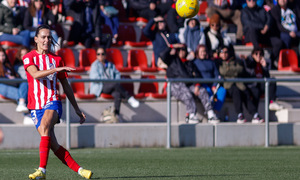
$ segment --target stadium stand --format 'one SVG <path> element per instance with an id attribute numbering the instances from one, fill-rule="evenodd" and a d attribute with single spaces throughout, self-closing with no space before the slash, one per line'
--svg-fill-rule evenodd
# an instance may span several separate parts
<path id="1" fill-rule="evenodd" d="M 96 50 L 91 48 L 88 48 L 80 50 L 79 55 L 79 65 L 80 67 L 85 69 L 85 71 L 91 70 L 90 69 L 90 67 L 92 63 L 96 60 Z"/>
<path id="2" fill-rule="evenodd" d="M 295 51 L 291 49 L 282 49 L 280 52 L 279 56 L 278 65 L 278 71 L 289 71 L 300 72 L 300 68 L 298 62 L 298 57 Z"/>
<path id="3" fill-rule="evenodd" d="M 63 48 L 59 50 L 55 53 L 58 55 L 62 58 L 66 66 L 68 66 L 76 69 L 75 72 L 82 72 L 86 70 L 82 67 L 80 67 L 76 66 L 76 60 L 73 52 L 72 49 L 68 48 Z"/>
<path id="4" fill-rule="evenodd" d="M 10 49 L 6 49 L 6 53 L 10 62 L 11 65 L 13 65 L 16 57 L 16 55 L 18 51 L 18 49 L 16 48 L 8 48 Z"/>
<path id="5" fill-rule="evenodd" d="M 156 72 L 157 70 L 157 68 L 152 66 L 153 67 L 149 67 L 148 64 L 148 62 L 147 57 L 144 51 L 145 50 L 139 49 L 130 49 L 128 52 L 127 63 L 128 61 L 128 67 L 132 67 L 135 71 L 136 70 L 147 72 Z"/>
<path id="6" fill-rule="evenodd" d="M 133 72 L 133 68 L 129 67 L 125 67 L 124 64 L 123 56 L 122 55 L 120 50 L 116 48 L 108 48 L 110 49 L 106 49 L 107 57 L 107 59 L 115 65 L 118 71 L 123 72 Z"/>

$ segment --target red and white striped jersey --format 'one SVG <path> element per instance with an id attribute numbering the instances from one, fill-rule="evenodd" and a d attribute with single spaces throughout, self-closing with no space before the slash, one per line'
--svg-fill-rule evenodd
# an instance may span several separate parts
<path id="1" fill-rule="evenodd" d="M 23 58 L 23 62 L 24 66 L 27 76 L 28 86 L 29 86 L 28 93 L 28 106 L 27 104 L 28 109 L 41 109 L 49 102 L 53 101 L 60 100 L 58 88 L 57 78 L 62 79 L 67 77 L 67 73 L 58 73 L 56 72 L 47 76 L 43 78 L 35 79 L 27 72 L 27 67 L 32 66 L 30 65 L 35 65 L 39 71 L 52 69 L 58 67 L 64 66 L 62 59 L 58 56 L 52 53 L 44 54 L 38 54 L 35 49 L 25 55 Z"/>

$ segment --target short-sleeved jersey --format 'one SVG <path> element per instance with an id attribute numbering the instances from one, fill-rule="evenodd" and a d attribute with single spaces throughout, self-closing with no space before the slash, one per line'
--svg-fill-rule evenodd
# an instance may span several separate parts
<path id="1" fill-rule="evenodd" d="M 28 85 L 29 86 L 28 93 L 28 106 L 27 104 L 28 109 L 42 109 L 48 102 L 60 100 L 58 88 L 57 78 L 62 79 L 67 77 L 67 73 L 58 73 L 56 72 L 47 76 L 43 78 L 35 79 L 27 72 L 27 68 L 32 65 L 36 66 L 39 71 L 52 69 L 58 67 L 64 66 L 62 59 L 58 56 L 52 53 L 44 54 L 39 54 L 34 50 L 25 55 L 23 58 L 23 62 L 27 77 Z"/>

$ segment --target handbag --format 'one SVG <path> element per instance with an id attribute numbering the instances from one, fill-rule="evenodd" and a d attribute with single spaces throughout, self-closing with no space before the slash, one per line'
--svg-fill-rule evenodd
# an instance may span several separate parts
<path id="1" fill-rule="evenodd" d="M 111 6 L 105 6 L 104 8 L 104 12 L 103 12 L 106 16 L 111 17 L 117 15 L 118 15 L 119 12 L 115 7 Z"/>

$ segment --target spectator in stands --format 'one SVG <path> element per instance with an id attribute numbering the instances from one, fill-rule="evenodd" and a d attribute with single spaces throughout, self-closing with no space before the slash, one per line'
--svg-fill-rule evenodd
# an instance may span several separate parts
<path id="1" fill-rule="evenodd" d="M 139 101 L 138 101 L 132 96 L 122 87 L 120 83 L 109 82 L 109 83 L 96 82 L 92 82 L 91 84 L 90 91 L 91 94 L 95 94 L 98 98 L 99 97 L 101 93 L 111 94 L 114 98 L 114 115 L 117 120 L 119 117 L 121 101 L 122 99 L 126 99 L 129 104 L 134 108 L 140 107 L 139 106 Z M 120 73 L 116 68 L 114 64 L 110 62 L 106 59 L 106 53 L 104 48 L 100 47 L 99 47 L 96 52 L 97 52 L 97 59 L 92 63 L 90 73 L 89 75 L 90 79 L 120 79 Z"/>
<path id="2" fill-rule="evenodd" d="M 269 67 L 269 63 L 264 57 L 264 52 L 262 48 L 254 48 L 252 51 L 251 55 L 247 57 L 244 61 L 246 71 L 249 78 L 270 78 Z M 248 83 L 247 85 L 250 90 L 254 104 L 258 108 L 260 97 L 264 94 L 265 90 L 265 84 L 263 83 L 259 83 L 253 82 L 255 83 Z M 269 109 L 275 111 L 282 109 L 283 109 L 283 106 L 279 105 L 276 101 L 276 90 L 277 88 L 276 83 L 270 83 L 269 88 L 269 98 L 270 100 Z"/>
<path id="3" fill-rule="evenodd" d="M 186 111 L 188 115 L 188 123 L 198 123 L 199 119 L 196 115 L 196 105 L 195 100 L 193 96 L 196 96 L 201 102 L 205 110 L 205 114 L 207 114 L 209 124 L 210 123 L 218 123 L 219 120 L 214 112 L 206 89 L 198 84 L 180 82 L 176 82 L 171 84 L 171 95 L 177 99 L 183 102 L 186 106 Z M 161 58 L 168 67 L 167 70 L 167 78 L 194 78 L 194 73 L 197 73 L 197 71 L 193 71 L 187 70 L 186 66 L 181 62 L 186 58 L 187 52 L 186 46 L 182 44 L 173 44 L 172 47 L 166 47 L 160 54 Z M 200 76 L 195 75 L 196 77 Z"/>
<path id="4" fill-rule="evenodd" d="M 166 23 L 163 17 L 159 16 L 149 20 L 149 21 L 143 30 L 144 35 L 147 37 L 152 41 L 153 45 L 153 49 L 155 58 L 155 62 L 157 66 L 164 68 L 166 68 L 166 66 L 164 64 L 159 58 L 160 53 L 166 49 L 166 47 L 170 46 L 172 44 L 178 43 L 179 41 L 175 34 L 173 33 L 169 33 L 169 31 L 166 25 Z M 151 28 L 155 23 L 155 28 L 153 31 Z"/>
<path id="5" fill-rule="evenodd" d="M 242 5 L 238 3 L 241 1 L 236 1 L 218 0 L 208 0 L 208 7 L 206 10 L 207 17 L 210 18 L 215 14 L 217 13 L 221 18 L 224 21 L 231 21 L 237 26 L 236 39 L 238 44 L 242 44 L 243 32 L 241 20 L 241 13 L 240 9 L 243 8 L 240 6 Z"/>
<path id="6" fill-rule="evenodd" d="M 44 0 L 31 0 L 29 7 L 25 13 L 25 15 L 23 23 L 24 28 L 30 31 L 30 37 L 32 41 L 35 36 L 35 32 L 38 27 L 43 24 L 47 24 L 47 25 L 51 26 L 56 24 L 58 19 L 58 6 L 54 6 L 51 10 L 47 8 L 46 8 Z M 60 46 L 61 42 L 58 42 L 58 37 L 57 33 L 53 30 L 51 31 L 52 37 L 53 37 L 55 42 L 59 43 L 58 46 Z"/>
<path id="7" fill-rule="evenodd" d="M 241 15 L 241 19 L 243 26 L 243 30 L 245 37 L 245 42 L 250 42 L 253 44 L 254 48 L 258 48 L 259 47 L 259 43 L 267 44 L 272 46 L 271 61 L 272 59 L 272 67 L 275 68 L 277 67 L 277 63 L 280 50 L 282 46 L 282 42 L 278 36 L 271 29 L 271 16 L 262 8 L 256 5 L 256 0 L 247 0 L 247 7 L 245 7 L 242 11 Z"/>
<path id="8" fill-rule="evenodd" d="M 87 48 L 91 48 L 94 43 L 98 46 L 101 45 L 105 46 L 105 48 L 109 48 L 111 46 L 112 38 L 109 34 L 102 34 L 101 25 L 102 22 L 100 14 L 100 9 L 98 5 L 98 0 L 87 0 L 81 1 L 73 0 L 69 0 L 65 3 L 68 4 L 68 8 L 67 15 L 71 15 L 74 19 L 73 25 L 72 25 L 69 37 L 69 41 L 74 41 L 76 44 L 80 42 Z"/>
<path id="9" fill-rule="evenodd" d="M 15 100 L 19 103 L 16 109 L 17 112 L 22 112 L 27 113 L 29 112 L 26 106 L 27 97 L 28 89 L 28 84 L 26 83 L 21 83 L 19 86 L 17 85 L 14 86 L 13 84 L 0 83 L 0 94 L 5 97 L 10 99 Z M 0 77 L 3 78 L 11 79 L 15 79 L 14 72 L 12 67 L 8 59 L 4 49 L 0 47 Z"/>
<path id="10" fill-rule="evenodd" d="M 113 1 L 109 0 L 99 0 L 100 6 L 100 13 L 102 18 L 104 18 L 104 23 L 109 26 L 112 31 L 112 35 L 113 35 L 112 39 L 112 43 L 114 43 L 115 44 L 118 37 L 119 19 L 117 15 L 118 14 L 111 14 L 108 12 L 112 11 L 117 12 L 115 8 L 113 6 Z M 114 9 L 115 10 L 110 10 L 110 9 Z"/>
<path id="11" fill-rule="evenodd" d="M 211 60 L 208 56 L 205 45 L 198 45 L 197 49 L 196 50 L 196 58 L 193 62 L 193 64 L 197 69 L 201 75 L 202 79 L 203 78 L 220 79 L 219 71 L 214 61 Z M 214 109 L 218 111 L 220 111 L 225 100 L 226 96 L 226 91 L 220 84 L 216 83 L 204 83 L 200 84 L 205 88 L 211 98 L 214 94 L 216 95 L 216 99 L 212 99 L 213 101 Z M 217 100 L 217 101 L 214 100 L 218 99 Z"/>
<path id="12" fill-rule="evenodd" d="M 220 47 L 225 46 L 229 47 L 230 53 L 232 56 L 234 53 L 234 51 L 232 43 L 230 37 L 225 34 L 227 33 L 221 32 L 220 27 L 220 17 L 218 14 L 214 14 L 210 19 L 209 26 L 204 30 L 205 38 L 205 43 L 207 50 L 208 53 L 210 57 L 215 58 L 217 57 L 218 53 L 217 51 Z"/>
<path id="13" fill-rule="evenodd" d="M 278 0 L 278 4 L 271 9 L 271 14 L 276 23 L 276 26 L 280 33 L 281 40 L 282 40 L 285 46 L 285 48 L 290 48 L 293 41 L 298 45 L 300 36 L 300 8 L 298 8 L 294 6 L 288 6 L 288 0 Z"/>
<path id="14" fill-rule="evenodd" d="M 167 25 L 170 31 L 170 33 L 179 33 L 179 29 L 183 27 L 184 27 L 185 18 L 183 18 L 180 16 L 178 14 L 175 8 L 175 2 L 174 2 L 169 10 L 168 10 L 166 19 Z"/>
<path id="15" fill-rule="evenodd" d="M 16 56 L 15 60 L 13 64 L 13 68 L 17 78 L 27 79 L 26 74 L 23 63 L 23 56 L 29 52 L 30 51 L 27 47 L 23 46 L 19 48 L 17 53 Z"/>
<path id="16" fill-rule="evenodd" d="M 16 6 L 16 0 L 3 0 L 0 4 L 0 41 L 9 41 L 17 44 L 21 44 L 29 48 L 30 46 L 30 32 L 26 30 L 23 30 L 23 26 L 22 25 L 24 14 L 25 8 Z"/>
<path id="17" fill-rule="evenodd" d="M 187 59 L 189 59 L 190 60 L 195 58 L 195 53 L 196 49 L 199 44 L 205 44 L 205 39 L 204 34 L 201 30 L 200 27 L 200 23 L 198 19 L 196 18 L 190 18 L 185 21 L 185 28 L 181 29 L 180 32 L 179 36 L 180 42 L 187 45 L 188 54 Z"/>
<path id="18" fill-rule="evenodd" d="M 136 11 L 137 15 L 144 18 L 149 20 L 152 19 L 157 16 L 164 16 L 171 7 L 171 4 L 174 2 L 170 1 L 165 3 L 159 3 L 159 1 L 157 0 L 129 0 L 129 7 L 134 10 Z"/>
<path id="19" fill-rule="evenodd" d="M 258 112 L 257 113 L 258 107 L 253 104 L 250 93 L 245 84 L 241 82 L 224 82 L 223 85 L 226 90 L 227 90 L 228 94 L 233 100 L 234 105 L 236 113 L 238 114 L 237 119 L 237 123 L 244 123 L 247 121 L 244 117 L 243 112 L 243 103 L 244 103 L 249 113 L 253 116 L 252 123 L 262 123 L 264 120 L 260 118 Z M 244 68 L 243 63 L 235 58 L 235 56 L 229 56 L 229 51 L 228 47 L 225 46 L 220 49 L 219 55 L 220 59 L 221 60 L 217 60 L 217 65 L 219 69 L 220 75 L 224 78 L 240 78 L 245 77 L 245 72 Z"/>

